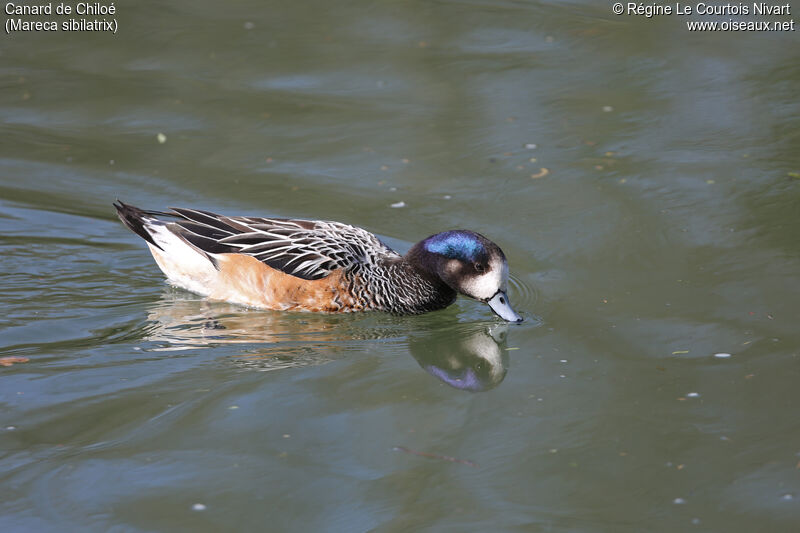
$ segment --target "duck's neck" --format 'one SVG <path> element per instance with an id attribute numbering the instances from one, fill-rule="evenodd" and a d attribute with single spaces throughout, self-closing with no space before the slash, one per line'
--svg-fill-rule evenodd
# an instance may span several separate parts
<path id="1" fill-rule="evenodd" d="M 424 244 L 424 240 L 414 245 L 402 258 L 402 262 L 409 266 L 418 275 L 426 279 L 434 285 L 446 285 L 438 274 L 439 266 L 436 260 L 436 256 L 425 249 Z"/>
<path id="2" fill-rule="evenodd" d="M 400 313 L 421 313 L 444 308 L 450 305 L 456 298 L 456 292 L 441 279 L 436 272 L 436 265 L 428 253 L 417 243 L 406 255 L 388 262 L 383 265 L 385 277 L 392 281 L 387 284 L 381 284 L 384 292 L 389 291 L 394 293 L 386 299 L 387 305 L 385 310 Z"/>

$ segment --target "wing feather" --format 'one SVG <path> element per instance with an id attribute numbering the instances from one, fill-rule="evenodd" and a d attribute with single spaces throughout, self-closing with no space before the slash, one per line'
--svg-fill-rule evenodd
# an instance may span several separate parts
<path id="1" fill-rule="evenodd" d="M 169 224 L 170 229 L 200 249 L 210 254 L 227 253 L 239 253 L 250 255 L 272 267 L 299 278 L 311 280 L 323 278 L 340 269 L 354 271 L 374 265 L 387 258 L 399 256 L 369 232 L 360 228 L 336 222 L 252 217 L 228 217 L 201 210 L 181 208 L 170 208 L 177 220 Z"/>

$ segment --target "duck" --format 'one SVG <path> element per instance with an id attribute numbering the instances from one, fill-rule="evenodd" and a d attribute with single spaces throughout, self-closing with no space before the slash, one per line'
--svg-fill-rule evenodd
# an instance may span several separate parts
<path id="1" fill-rule="evenodd" d="M 506 258 L 499 246 L 479 233 L 467 230 L 449 230 L 432 235 L 415 244 L 405 255 L 399 254 L 365 229 L 333 221 L 222 215 L 199 209 L 171 208 L 167 211 L 144 210 L 118 200 L 113 204 L 120 219 L 126 227 L 145 240 L 155 261 L 170 284 L 209 298 L 261 309 L 335 313 L 378 311 L 401 315 L 414 315 L 447 308 L 461 294 L 487 304 L 494 313 L 507 322 L 518 323 L 524 320 L 512 307 L 507 294 L 508 266 Z"/>

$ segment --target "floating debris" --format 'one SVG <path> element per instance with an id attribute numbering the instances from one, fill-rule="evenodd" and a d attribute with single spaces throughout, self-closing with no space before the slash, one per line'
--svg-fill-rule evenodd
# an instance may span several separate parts
<path id="1" fill-rule="evenodd" d="M 390 205 L 391 208 L 402 208 L 406 206 L 405 202 L 404 201 L 400 201 Z"/>
<path id="2" fill-rule="evenodd" d="M 546 168 L 542 167 L 539 173 L 533 174 L 532 173 L 531 178 L 536 179 L 544 177 L 548 175 L 550 171 Z"/>
<path id="3" fill-rule="evenodd" d="M 678 497 L 673 500 L 673 503 L 677 505 L 681 505 L 686 503 L 686 500 L 683 498 Z"/>
<path id="4" fill-rule="evenodd" d="M 402 446 L 394 446 L 391 451 L 399 451 L 410 454 L 428 458 L 463 464 L 474 467 L 479 466 L 475 462 L 463 459 L 442 455 L 432 453 L 413 450 Z"/>
<path id="5" fill-rule="evenodd" d="M 523 146 L 527 149 L 532 150 L 537 148 L 537 145 L 533 143 L 528 143 Z"/>
<path id="6" fill-rule="evenodd" d="M 25 357 L 11 356 L 6 357 L 0 357 L 0 366 L 9 367 L 16 363 L 25 363 L 29 361 L 29 358 Z"/>
<path id="7" fill-rule="evenodd" d="M 730 358 L 732 354 L 728 353 L 717 353 L 713 355 L 716 358 L 723 359 Z"/>
<path id="8" fill-rule="evenodd" d="M 689 398 L 696 398 L 700 397 L 700 393 L 696 392 L 689 392 L 691 393 L 687 393 L 686 397 Z"/>
<path id="9" fill-rule="evenodd" d="M 203 511 L 207 509 L 207 505 L 200 503 L 196 503 L 192 505 L 191 509 L 194 511 Z"/>
<path id="10" fill-rule="evenodd" d="M 689 353 L 689 350 L 678 350 L 672 352 L 672 355 L 676 355 Z"/>
<path id="11" fill-rule="evenodd" d="M 164 144 L 167 140 L 167 139 L 166 135 L 162 133 L 158 133 L 156 137 L 158 142 L 161 144 Z"/>
<path id="12" fill-rule="evenodd" d="M 250 21 L 246 21 L 243 25 L 244 29 L 247 30 L 251 30 L 255 28 L 255 24 L 254 23 Z"/>
<path id="13" fill-rule="evenodd" d="M 608 105 L 604 106 L 602 108 L 603 113 L 604 112 L 611 112 L 613 111 L 613 107 Z"/>

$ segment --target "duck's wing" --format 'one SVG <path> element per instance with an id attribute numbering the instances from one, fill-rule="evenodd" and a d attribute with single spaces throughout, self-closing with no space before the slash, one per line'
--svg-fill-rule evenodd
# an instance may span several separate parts
<path id="1" fill-rule="evenodd" d="M 170 208 L 176 220 L 166 225 L 169 229 L 207 254 L 234 253 L 249 255 L 282 272 L 307 280 L 321 279 L 340 269 L 355 272 L 374 266 L 389 258 L 400 256 L 365 229 L 336 222 L 254 217 L 228 217 L 201 210 L 181 208 Z"/>

